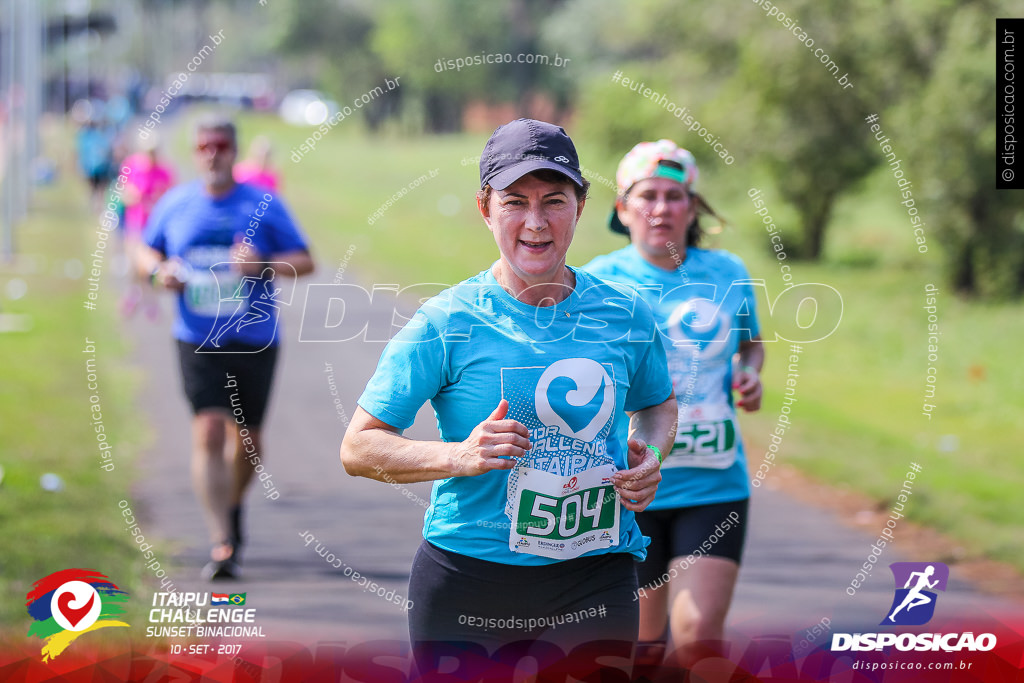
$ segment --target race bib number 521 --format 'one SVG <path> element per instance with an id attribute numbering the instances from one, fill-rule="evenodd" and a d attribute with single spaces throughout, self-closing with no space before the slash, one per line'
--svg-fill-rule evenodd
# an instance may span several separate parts
<path id="1" fill-rule="evenodd" d="M 694 467 L 714 469 L 724 469 L 729 467 L 735 462 L 738 451 L 737 431 L 735 413 L 728 405 L 704 404 L 680 409 L 678 426 L 673 449 L 663 464 L 663 468 L 680 467 Z"/>

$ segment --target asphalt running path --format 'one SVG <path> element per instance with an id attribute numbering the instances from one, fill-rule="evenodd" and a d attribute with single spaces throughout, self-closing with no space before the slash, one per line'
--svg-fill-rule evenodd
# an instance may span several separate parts
<path id="1" fill-rule="evenodd" d="M 407 638 L 405 614 L 400 607 L 368 591 L 344 574 L 346 565 L 395 594 L 406 597 L 410 562 L 420 540 L 424 508 L 414 498 L 429 499 L 429 483 L 408 485 L 406 490 L 345 474 L 337 454 L 347 421 L 384 345 L 379 342 L 298 342 L 304 307 L 308 324 L 327 319 L 324 302 L 305 302 L 309 283 L 331 283 L 335 270 L 323 262 L 316 276 L 299 281 L 291 306 L 283 307 L 283 348 L 267 423 L 263 461 L 281 498 L 268 501 L 257 481 L 249 495 L 243 580 L 210 584 L 198 578 L 209 552 L 205 526 L 189 480 L 189 412 L 181 391 L 176 355 L 169 331 L 172 301 L 164 297 L 162 319 L 152 324 L 141 312 L 124 326 L 135 347 L 131 359 L 143 372 L 138 405 L 151 430 L 152 444 L 141 456 L 133 506 L 141 515 L 144 534 L 164 539 L 159 560 L 172 567 L 169 575 L 178 590 L 244 592 L 268 640 L 357 642 Z M 800 633 L 827 617 L 834 630 L 862 630 L 880 622 L 892 599 L 893 589 L 888 563 L 900 560 L 926 561 L 935 558 L 907 557 L 888 547 L 867 583 L 852 598 L 844 591 L 868 555 L 874 536 L 844 525 L 834 513 L 802 504 L 761 486 L 754 494 L 747 550 L 728 626 L 732 634 Z M 1006 600 L 978 593 L 954 575 L 941 601 L 941 613 L 1005 613 L 1015 607 Z M 392 314 L 389 304 L 350 303 L 340 329 L 347 330 L 350 316 L 386 326 Z M 432 410 L 426 404 L 408 435 L 414 438 L 437 438 Z M 317 542 L 343 564 L 339 570 L 315 553 Z M 330 371 L 338 397 L 331 394 Z M 316 538 L 307 546 L 302 533 Z"/>

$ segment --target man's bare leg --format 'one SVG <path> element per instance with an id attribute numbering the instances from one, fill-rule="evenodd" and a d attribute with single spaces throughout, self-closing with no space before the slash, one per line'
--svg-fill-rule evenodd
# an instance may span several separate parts
<path id="1" fill-rule="evenodd" d="M 217 562 L 230 558 L 232 549 L 226 542 L 230 537 L 229 517 L 228 513 L 232 488 L 233 473 L 227 465 L 225 454 L 227 418 L 224 412 L 218 409 L 200 410 L 192 421 L 193 444 L 191 466 L 191 472 L 193 488 L 203 508 L 211 540 L 215 544 L 210 557 Z"/>
<path id="2" fill-rule="evenodd" d="M 232 506 L 241 504 L 255 474 L 255 464 L 263 464 L 262 432 L 260 427 L 240 427 L 235 431 L 233 447 L 228 452 L 228 460 L 234 475 L 232 484 L 230 501 Z M 244 437 L 239 433 L 243 429 L 247 429 L 248 433 Z"/>
<path id="3" fill-rule="evenodd" d="M 250 486 L 256 473 L 255 466 L 263 463 L 262 433 L 259 427 L 237 427 L 233 430 L 233 441 L 226 453 L 226 462 L 232 477 L 228 516 L 231 531 L 229 537 L 240 545 L 243 541 L 242 530 L 241 508 L 246 492 Z"/>

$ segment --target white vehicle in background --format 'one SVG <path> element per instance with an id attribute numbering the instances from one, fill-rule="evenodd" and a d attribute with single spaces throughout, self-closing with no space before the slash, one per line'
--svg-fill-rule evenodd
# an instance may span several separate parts
<path id="1" fill-rule="evenodd" d="M 325 94 L 315 90 L 301 89 L 289 92 L 281 101 L 279 108 L 279 113 L 282 119 L 292 125 L 309 126 L 316 126 L 321 124 L 338 112 L 338 106 L 336 102 L 327 98 Z"/>

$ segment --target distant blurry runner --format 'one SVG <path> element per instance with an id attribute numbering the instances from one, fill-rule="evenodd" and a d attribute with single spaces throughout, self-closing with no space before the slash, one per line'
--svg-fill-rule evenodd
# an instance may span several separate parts
<path id="1" fill-rule="evenodd" d="M 174 173 L 172 168 L 160 158 L 158 137 L 154 134 L 141 141 L 139 151 L 127 157 L 122 165 L 131 172 L 125 175 L 124 188 L 122 198 L 125 205 L 124 226 L 125 247 L 129 260 L 135 261 L 141 244 L 143 231 L 156 203 L 174 185 Z M 156 307 L 145 289 L 134 282 L 121 300 L 121 312 L 129 317 L 141 303 L 151 317 L 155 317 Z"/>
<path id="2" fill-rule="evenodd" d="M 740 394 L 735 404 L 749 412 L 760 409 L 762 390 L 759 374 L 765 358 L 749 276 L 741 260 L 726 251 L 701 248 L 700 214 L 715 214 L 695 189 L 698 170 L 692 155 L 668 139 L 637 144 L 620 162 L 616 175 L 618 196 L 609 220 L 611 230 L 629 236 L 631 245 L 595 259 L 583 268 L 607 280 L 631 284 L 650 303 L 661 331 L 678 406 L 678 425 L 674 446 L 663 462 L 663 481 L 651 506 L 636 517 L 643 533 L 652 538 L 647 561 L 638 566 L 641 614 L 640 637 L 655 660 L 660 658 L 666 626 L 670 625 L 676 663 L 686 665 L 693 642 L 721 640 L 739 569 L 748 521 L 749 479 L 732 392 Z"/>
<path id="3" fill-rule="evenodd" d="M 237 151 L 235 126 L 229 119 L 213 119 L 198 124 L 196 135 L 196 157 L 203 179 L 173 188 L 157 205 L 148 224 L 138 265 L 156 287 L 178 293 L 178 317 L 174 327 L 185 391 L 193 410 L 192 482 L 205 512 L 213 546 L 210 562 L 203 571 L 207 578 L 231 578 L 237 575 L 243 538 L 241 508 L 244 494 L 262 457 L 261 426 L 272 383 L 279 341 L 277 307 L 273 300 L 279 290 L 269 288 L 274 277 L 308 274 L 314 267 L 306 240 L 280 200 L 250 185 L 235 182 L 231 170 Z"/>
<path id="4" fill-rule="evenodd" d="M 126 175 L 124 197 L 126 208 L 126 230 L 141 238 L 143 230 L 157 202 L 174 184 L 175 176 L 172 166 L 163 160 L 160 153 L 158 137 L 154 134 L 140 142 L 139 151 L 125 158 L 124 165 L 132 171 Z"/>
<path id="5" fill-rule="evenodd" d="M 234 176 L 237 182 L 246 182 L 276 193 L 280 188 L 280 176 L 271 163 L 272 145 L 269 139 L 262 134 L 254 138 L 250 146 L 248 156 L 234 166 Z"/>
<path id="6" fill-rule="evenodd" d="M 89 184 L 92 204 L 95 210 L 102 205 L 102 199 L 108 183 L 114 177 L 113 150 L 114 134 L 97 120 L 87 119 L 77 133 L 76 142 L 78 163 L 81 174 Z"/>

